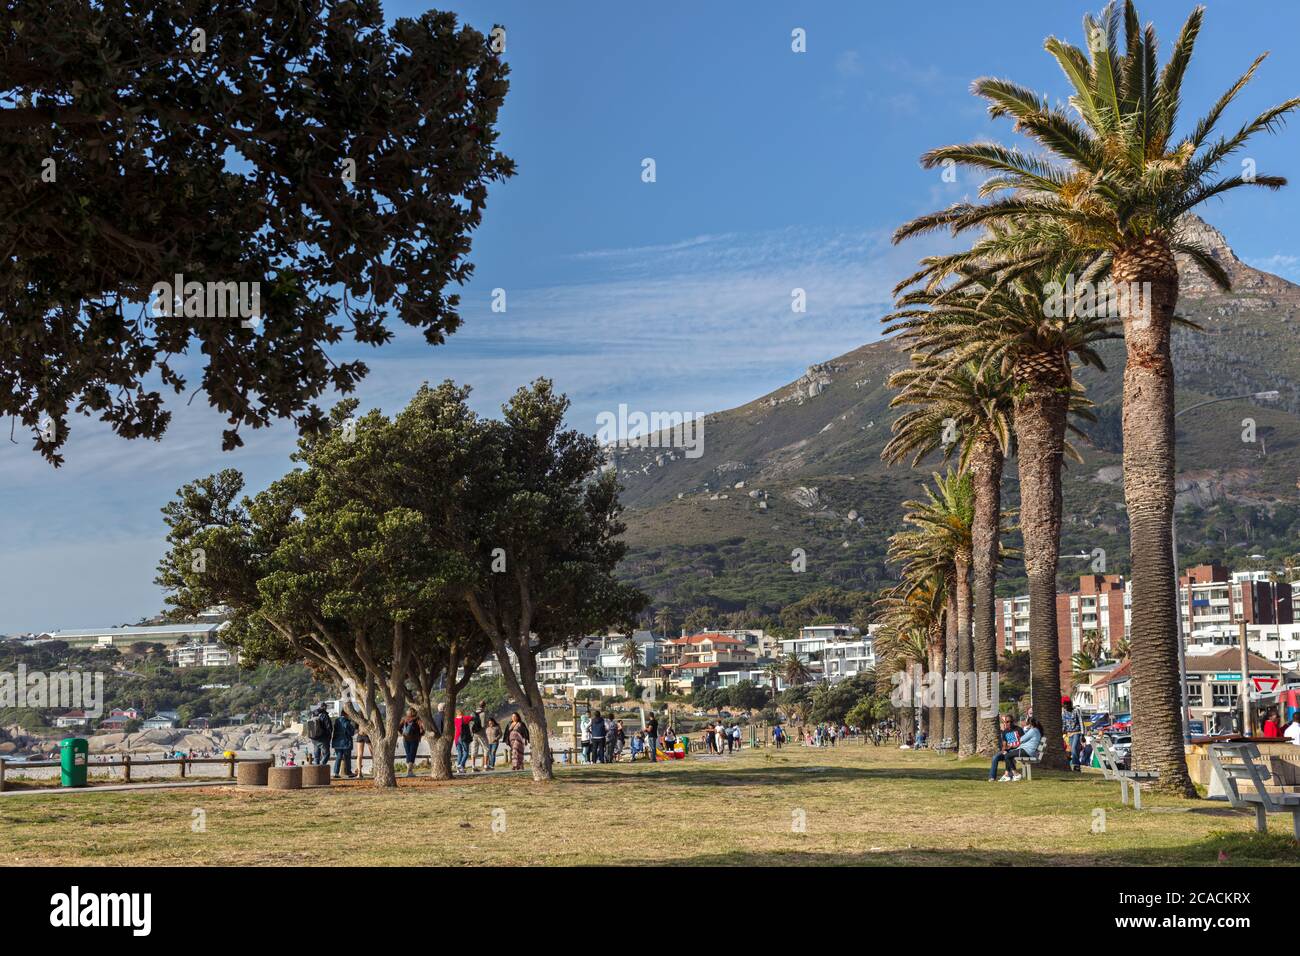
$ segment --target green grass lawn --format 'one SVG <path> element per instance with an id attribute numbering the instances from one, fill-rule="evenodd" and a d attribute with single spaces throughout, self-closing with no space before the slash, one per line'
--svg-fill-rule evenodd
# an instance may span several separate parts
<path id="1" fill-rule="evenodd" d="M 983 762 L 853 743 L 822 751 L 795 746 L 721 758 L 557 770 L 557 781 L 539 786 L 523 774 L 504 774 L 439 784 L 421 778 L 386 792 L 349 782 L 324 790 L 277 792 L 217 788 L 129 793 L 0 797 L 0 864 L 71 864 L 379 865 L 782 864 L 1058 864 L 1215 865 L 1226 852 L 1226 865 L 1296 865 L 1300 857 L 1286 814 L 1272 818 L 1268 836 L 1253 834 L 1253 818 L 1219 803 L 1150 796 L 1142 812 L 1120 806 L 1118 786 L 1096 776 L 1038 772 L 1033 782 L 990 784 Z M 199 809 L 207 832 L 194 832 Z"/>

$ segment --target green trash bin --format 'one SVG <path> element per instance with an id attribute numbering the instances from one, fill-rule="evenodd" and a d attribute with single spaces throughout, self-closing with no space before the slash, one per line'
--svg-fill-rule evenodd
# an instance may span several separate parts
<path id="1" fill-rule="evenodd" d="M 60 741 L 61 769 L 61 787 L 85 787 L 87 783 L 88 740 L 81 738 L 70 738 Z"/>

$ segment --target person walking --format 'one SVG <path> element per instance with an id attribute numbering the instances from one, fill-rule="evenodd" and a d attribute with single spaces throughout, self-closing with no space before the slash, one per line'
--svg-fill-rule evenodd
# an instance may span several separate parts
<path id="1" fill-rule="evenodd" d="M 513 712 L 506 733 L 507 741 L 511 751 L 511 765 L 513 770 L 522 770 L 523 766 L 526 746 L 529 740 L 527 726 L 522 720 L 518 712 Z"/>
<path id="2" fill-rule="evenodd" d="M 406 759 L 407 768 L 406 777 L 415 777 L 414 769 L 420 743 L 424 733 L 424 729 L 417 715 L 414 707 L 409 707 L 402 722 L 399 727 L 399 732 L 402 738 Z"/>
<path id="3" fill-rule="evenodd" d="M 357 728 L 355 723 L 343 712 L 333 722 L 331 738 L 331 745 L 335 755 L 333 774 L 335 778 L 340 777 L 340 766 L 342 765 L 343 775 L 349 778 L 356 778 L 351 761 L 353 743 Z"/>
<path id="4" fill-rule="evenodd" d="M 494 717 L 488 717 L 485 729 L 485 738 L 487 742 L 487 751 L 485 759 L 485 770 L 490 771 L 494 769 L 497 752 L 502 738 L 502 729 Z"/>
<path id="5" fill-rule="evenodd" d="M 319 703 L 306 723 L 307 736 L 312 745 L 310 759 L 313 764 L 322 765 L 328 765 L 330 757 L 330 743 L 332 734 L 333 722 L 329 715 L 324 703 Z"/>

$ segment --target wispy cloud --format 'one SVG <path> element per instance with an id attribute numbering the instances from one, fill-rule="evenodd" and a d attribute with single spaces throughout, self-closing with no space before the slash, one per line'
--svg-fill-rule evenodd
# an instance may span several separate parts
<path id="1" fill-rule="evenodd" d="M 507 312 L 491 312 L 489 289 L 469 288 L 463 300 L 464 327 L 443 346 L 429 349 L 415 330 L 402 328 L 391 347 L 357 353 L 373 370 L 356 394 L 364 406 L 398 410 L 422 382 L 450 378 L 475 386 L 474 406 L 491 415 L 516 388 L 539 376 L 549 377 L 572 399 L 571 426 L 594 433 L 598 414 L 624 403 L 635 409 L 707 412 L 743 404 L 793 379 L 806 367 L 877 339 L 895 281 L 938 242 L 894 247 L 882 230 L 838 231 L 791 228 L 761 232 L 708 234 L 637 247 L 592 250 L 573 258 L 574 277 L 554 284 L 508 290 Z M 219 451 L 222 420 L 200 397 L 192 404 L 173 400 L 174 425 L 161 442 L 123 441 L 95 422 L 77 421 L 64 468 L 53 471 L 24 444 L 0 446 L 0 506 L 8 517 L 5 537 L 13 544 L 2 577 L 18 593 L 44 597 L 0 607 L 0 631 L 133 619 L 158 611 L 162 597 L 150 583 L 165 533 L 159 510 L 182 483 L 226 467 L 240 468 L 254 491 L 285 471 L 296 436 L 288 423 L 244 435 L 248 446 L 230 454 Z M 806 294 L 807 312 L 792 311 L 792 291 Z"/>

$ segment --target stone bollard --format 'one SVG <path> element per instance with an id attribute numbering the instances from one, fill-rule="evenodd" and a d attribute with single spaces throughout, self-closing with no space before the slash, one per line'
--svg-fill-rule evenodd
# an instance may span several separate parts
<path id="1" fill-rule="evenodd" d="M 242 787 L 266 787 L 268 782 L 268 772 L 272 765 L 270 761 L 262 761 L 242 761 L 237 764 L 236 783 Z"/>
<path id="2" fill-rule="evenodd" d="M 302 789 L 302 768 L 298 766 L 274 766 L 269 768 L 267 782 L 268 788 L 276 790 Z"/>
<path id="3" fill-rule="evenodd" d="M 314 765 L 306 765 L 300 768 L 302 772 L 302 784 L 303 788 L 316 787 L 329 787 L 331 779 L 329 764 L 316 764 Z"/>

